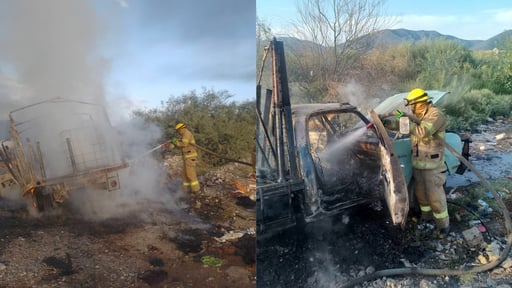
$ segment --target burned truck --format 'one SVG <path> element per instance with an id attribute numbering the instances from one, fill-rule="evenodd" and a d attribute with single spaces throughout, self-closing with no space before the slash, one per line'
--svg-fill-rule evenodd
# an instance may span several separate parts
<path id="1" fill-rule="evenodd" d="M 387 206 L 392 224 L 403 225 L 406 221 L 410 205 L 411 189 L 407 187 L 411 182 L 412 171 L 410 159 L 410 144 L 408 137 L 398 137 L 385 129 L 377 113 L 372 109 L 367 116 L 350 103 L 332 103 L 291 105 L 283 43 L 274 39 L 265 49 L 266 57 L 271 59 L 271 88 L 262 91 L 261 74 L 257 86 L 257 113 L 258 117 L 256 141 L 257 145 L 257 231 L 262 235 L 339 214 L 359 205 L 378 206 L 383 202 Z M 456 149 L 461 150 L 462 142 L 456 133 L 447 138 L 456 143 Z M 397 108 L 387 102 L 377 110 L 379 114 Z M 459 163 L 452 160 L 449 164 L 450 172 L 456 170 Z"/>
<path id="2" fill-rule="evenodd" d="M 121 145 L 103 107 L 97 104 L 87 102 L 57 98 L 22 107 L 9 113 L 9 138 L 0 142 L 0 168 L 3 189 L 15 187 L 24 196 L 32 197 L 34 206 L 40 211 L 44 211 L 64 202 L 71 193 L 85 189 L 95 189 L 109 191 L 118 190 L 120 186 L 118 171 L 128 166 L 120 149 Z"/>

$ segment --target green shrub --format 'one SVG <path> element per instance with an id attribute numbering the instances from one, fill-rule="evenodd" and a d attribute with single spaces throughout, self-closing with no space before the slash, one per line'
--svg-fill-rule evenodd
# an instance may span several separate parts
<path id="1" fill-rule="evenodd" d="M 500 116 L 508 117 L 512 108 L 511 99 L 512 99 L 511 95 L 495 95 L 492 91 L 485 89 L 480 90 L 473 90 L 462 95 L 453 95 L 446 104 L 442 107 L 448 119 L 448 129 L 455 130 L 459 130 L 470 129 L 486 122 L 487 118 L 496 118 Z"/>
<path id="2" fill-rule="evenodd" d="M 174 128 L 177 123 L 182 122 L 186 124 L 189 129 L 194 135 L 196 144 L 224 157 L 250 162 L 255 153 L 255 127 L 256 123 L 255 104 L 252 100 L 241 103 L 233 101 L 227 101 L 233 96 L 225 90 L 216 91 L 209 89 L 204 89 L 200 92 L 192 91 L 179 97 L 170 97 L 160 108 L 143 111 L 134 111 L 135 115 L 141 117 L 148 122 L 155 123 L 161 127 L 164 138 L 162 142 L 177 136 Z M 226 160 L 199 150 L 200 160 L 208 165 L 215 166 L 225 164 Z"/>

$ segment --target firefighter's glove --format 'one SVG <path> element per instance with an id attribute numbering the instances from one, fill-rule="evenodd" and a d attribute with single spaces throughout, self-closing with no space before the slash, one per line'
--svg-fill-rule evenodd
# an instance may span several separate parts
<path id="1" fill-rule="evenodd" d="M 178 145 L 178 139 L 174 137 L 174 138 L 171 139 L 171 143 L 175 145 Z"/>
<path id="2" fill-rule="evenodd" d="M 401 117 L 406 116 L 404 112 L 400 110 L 396 110 L 394 113 L 394 114 L 396 118 L 396 119 L 400 119 Z"/>

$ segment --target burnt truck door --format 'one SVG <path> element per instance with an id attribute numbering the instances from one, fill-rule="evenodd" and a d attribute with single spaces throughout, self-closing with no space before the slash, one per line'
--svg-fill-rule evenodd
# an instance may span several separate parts
<path id="1" fill-rule="evenodd" d="M 390 140 L 379 119 L 377 124 L 367 126 L 370 122 L 357 108 L 344 102 L 336 109 L 330 104 L 314 107 L 306 117 L 304 128 L 310 156 L 314 164 L 317 182 L 316 190 L 306 189 L 304 193 L 315 193 L 314 197 L 304 197 L 307 199 L 318 198 L 318 203 L 306 200 L 305 211 L 314 211 L 313 215 L 306 215 L 306 221 L 310 222 L 317 218 L 328 215 L 336 214 L 345 209 L 365 203 L 372 203 L 384 199 L 388 207 L 393 224 L 404 224 L 408 211 L 407 189 L 400 164 L 393 150 Z M 298 146 L 303 147 L 299 134 L 296 130 Z M 301 164 L 308 162 L 301 158 Z M 309 108 L 304 104 L 303 110 Z"/>
<path id="2" fill-rule="evenodd" d="M 377 113 L 374 110 L 370 111 L 370 116 L 374 124 L 373 126 L 378 133 L 381 144 L 380 155 L 382 170 L 383 183 L 385 187 L 385 199 L 394 225 L 400 224 L 404 227 L 409 209 L 409 204 L 407 184 L 402 170 L 402 166 L 393 146 L 388 134 Z"/>

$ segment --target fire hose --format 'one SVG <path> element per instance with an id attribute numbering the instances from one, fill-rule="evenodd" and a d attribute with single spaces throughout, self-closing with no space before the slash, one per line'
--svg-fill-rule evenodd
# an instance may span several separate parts
<path id="1" fill-rule="evenodd" d="M 232 162 L 234 162 L 245 165 L 249 166 L 254 167 L 254 164 L 235 159 L 226 157 L 207 149 L 196 144 L 190 144 L 192 145 L 198 149 L 222 159 Z M 149 150 L 143 154 L 139 157 L 128 161 L 129 163 L 134 162 L 148 155 L 154 151 L 163 147 L 170 144 L 173 144 L 171 140 L 163 143 Z"/>
<path id="2" fill-rule="evenodd" d="M 231 162 L 235 162 L 241 164 L 249 166 L 254 167 L 254 164 L 246 162 L 231 158 L 226 157 L 212 151 L 200 146 L 196 144 L 192 144 L 192 145 L 200 150 L 217 157 Z"/>
<path id="3" fill-rule="evenodd" d="M 486 188 L 492 192 L 502 213 L 505 220 L 505 226 L 508 234 L 507 237 L 506 244 L 499 258 L 492 262 L 480 266 L 465 270 L 443 269 L 439 269 L 412 267 L 388 269 L 376 271 L 376 272 L 354 279 L 348 282 L 341 284 L 340 288 L 348 287 L 352 287 L 363 282 L 382 277 L 396 276 L 401 275 L 409 275 L 440 276 L 444 275 L 449 276 L 456 276 L 465 274 L 482 272 L 493 269 L 500 264 L 507 258 L 512 246 L 512 222 L 509 211 L 500 196 L 491 185 L 468 160 L 461 155 L 442 138 L 436 135 L 436 138 L 444 143 L 446 148 L 473 172 L 481 181 Z M 419 123 L 418 119 L 411 115 L 402 115 L 409 117 L 414 123 Z"/>

